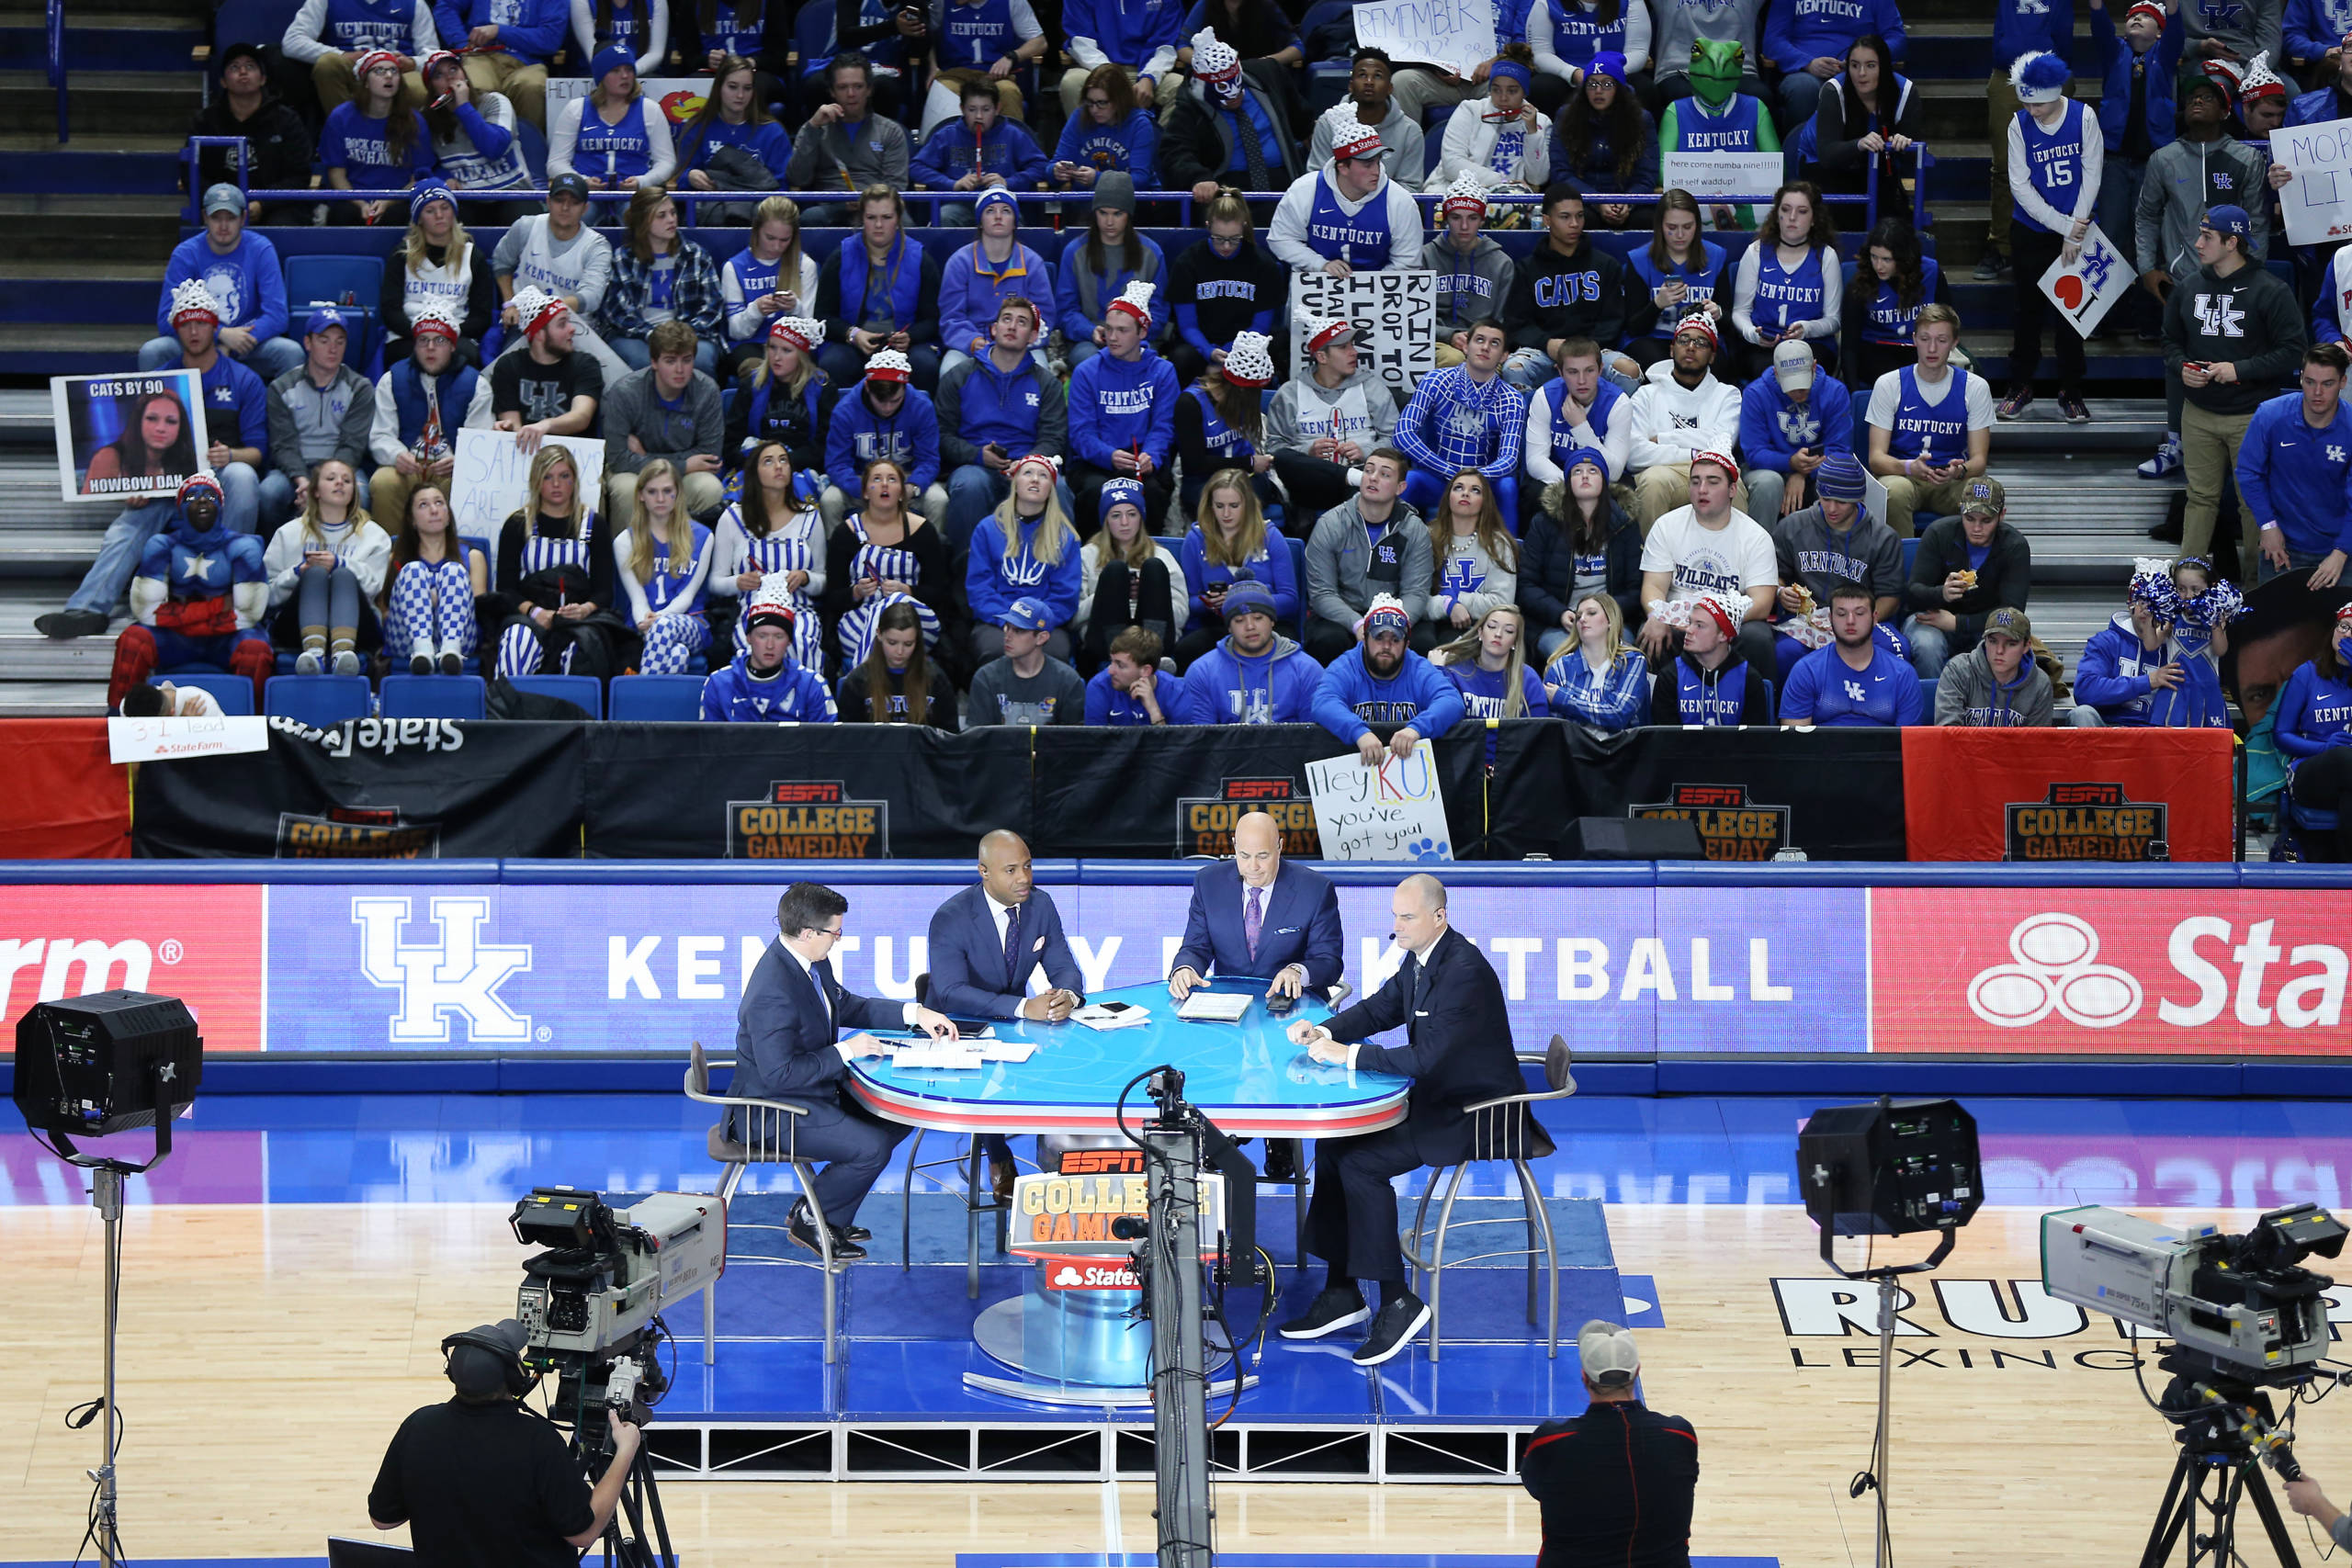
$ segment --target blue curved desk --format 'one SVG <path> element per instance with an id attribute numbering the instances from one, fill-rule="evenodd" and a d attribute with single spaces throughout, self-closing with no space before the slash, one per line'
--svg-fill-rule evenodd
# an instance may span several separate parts
<path id="1" fill-rule="evenodd" d="M 1291 1021 L 1329 1017 L 1329 1009 L 1302 1000 L 1289 1019 L 1273 1019 L 1258 999 L 1238 1023 L 1191 1022 L 1180 1019 L 1164 986 L 1153 984 L 1110 991 L 1090 1001 L 1125 1000 L 1150 1010 L 1149 1022 L 1102 1032 L 1075 1023 L 1000 1022 L 995 1031 L 1006 1039 L 1037 1041 L 1041 1048 L 1023 1064 L 992 1063 L 967 1070 L 898 1069 L 885 1058 L 852 1062 L 851 1088 L 860 1100 L 880 1116 L 919 1127 L 955 1133 L 1115 1133 L 1118 1092 L 1136 1074 L 1166 1062 L 1186 1074 L 1185 1098 L 1232 1137 L 1326 1138 L 1377 1131 L 1403 1121 L 1410 1079 L 1314 1063 L 1283 1034 Z M 1261 996 L 1265 982 L 1214 981 L 1210 988 Z M 1151 1103 L 1138 1086 L 1127 1107 L 1131 1126 L 1148 1116 Z"/>

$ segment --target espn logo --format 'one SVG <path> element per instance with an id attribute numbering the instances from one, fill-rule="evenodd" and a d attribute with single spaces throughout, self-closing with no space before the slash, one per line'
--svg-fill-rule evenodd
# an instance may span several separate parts
<path id="1" fill-rule="evenodd" d="M 1144 1170 L 1142 1151 L 1135 1148 L 1102 1148 L 1099 1149 L 1066 1149 L 1061 1153 L 1057 1172 L 1061 1175 L 1114 1174 L 1141 1174 Z"/>

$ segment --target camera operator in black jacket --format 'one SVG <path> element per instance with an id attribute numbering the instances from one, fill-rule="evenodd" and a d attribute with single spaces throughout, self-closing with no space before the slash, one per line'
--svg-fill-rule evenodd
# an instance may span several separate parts
<path id="1" fill-rule="evenodd" d="M 1521 1458 L 1521 1483 L 1541 1506 L 1544 1538 L 1536 1568 L 1690 1568 L 1689 1534 L 1699 1470 L 1697 1437 L 1689 1420 L 1649 1411 L 1634 1392 L 1640 1361 L 1633 1334 L 1618 1325 L 1594 1319 L 1579 1330 L 1577 1345 L 1589 1406 L 1580 1416 L 1544 1424 L 1530 1439 Z"/>
<path id="2" fill-rule="evenodd" d="M 536 1380 L 521 1364 L 526 1335 L 519 1323 L 511 1319 L 450 1337 L 442 1343 L 455 1398 L 412 1413 L 393 1438 L 368 1498 L 368 1515 L 378 1529 L 389 1530 L 407 1522 L 421 1568 L 578 1568 L 579 1552 L 599 1540 L 612 1517 L 640 1441 L 638 1427 L 608 1412 L 611 1460 L 592 1490 L 560 1428 L 520 1403 Z"/>

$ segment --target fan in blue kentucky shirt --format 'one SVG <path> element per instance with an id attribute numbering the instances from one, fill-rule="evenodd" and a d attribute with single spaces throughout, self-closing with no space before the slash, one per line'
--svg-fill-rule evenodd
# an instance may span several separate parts
<path id="1" fill-rule="evenodd" d="M 1798 660 L 1780 698 L 1780 717 L 1783 727 L 1909 727 L 1926 722 L 1926 701 L 1918 677 L 1906 661 L 1883 646 L 1875 636 L 1873 601 L 1870 588 L 1848 580 L 1832 591 L 1829 607 L 1834 641 Z"/>
<path id="2" fill-rule="evenodd" d="M 1504 524 L 1515 531 L 1521 516 L 1516 481 L 1527 422 L 1527 396 L 1498 374 L 1507 352 L 1507 333 L 1501 321 L 1489 316 L 1472 326 L 1463 364 L 1424 377 L 1396 422 L 1393 440 L 1415 466 L 1405 489 L 1404 501 L 1424 515 L 1432 515 L 1449 480 L 1464 471 L 1476 471 L 1487 477 Z"/>
<path id="3" fill-rule="evenodd" d="M 1443 735 L 1464 717 L 1466 708 L 1461 692 L 1442 671 L 1408 648 L 1411 622 L 1400 600 L 1385 593 L 1375 596 L 1366 615 L 1363 642 L 1336 659 L 1324 672 L 1313 704 L 1313 718 L 1341 739 L 1353 743 L 1365 764 L 1377 767 L 1388 755 L 1407 760 L 1420 740 Z M 1368 726 L 1374 724 L 1402 725 L 1385 745 Z"/>
<path id="4" fill-rule="evenodd" d="M 704 684 L 700 717 L 707 722 L 837 722 L 835 699 L 820 674 L 802 667 L 792 656 L 795 612 L 781 597 L 781 583 L 773 595 L 763 590 L 744 613 L 748 649 L 725 668 L 709 676 Z"/>

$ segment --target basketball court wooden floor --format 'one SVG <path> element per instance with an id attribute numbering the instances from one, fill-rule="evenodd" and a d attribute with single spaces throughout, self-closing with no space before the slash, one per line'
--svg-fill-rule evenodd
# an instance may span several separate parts
<path id="1" fill-rule="evenodd" d="M 126 1232 L 119 1393 L 128 1426 L 121 1469 L 122 1536 L 134 1561 L 319 1558 L 328 1533 L 367 1533 L 364 1499 L 385 1440 L 407 1410 L 443 1396 L 438 1338 L 511 1310 L 519 1253 L 503 1223 L 514 1196 L 537 1180 L 630 1189 L 709 1184 L 675 1108 L 665 1102 L 391 1099 L 334 1101 L 219 1101 L 201 1107 L 182 1156 L 134 1189 Z M 1916 1280 L 1898 1341 L 1891 1483 L 1896 1550 L 1904 1564 L 2081 1565 L 2136 1562 L 2173 1458 L 2165 1423 L 2141 1401 L 2123 1330 L 2040 1295 L 2037 1220 L 2044 1210 L 2096 1201 L 2241 1230 L 2262 1209 L 2307 1199 L 2335 1205 L 2352 1145 L 2337 1107 L 2280 1104 L 1978 1100 L 1992 1201 L 1939 1270 Z M 1869 1299 L 1824 1268 L 1789 1179 L 1796 1123 L 1812 1107 L 1793 1100 L 1567 1101 L 1544 1182 L 1555 1194 L 1601 1198 L 1618 1268 L 1653 1281 L 1663 1326 L 1641 1330 L 1648 1402 L 1697 1424 L 1703 1466 L 1691 1547 L 1698 1556 L 1802 1565 L 1869 1563 L 1871 1511 L 1847 1486 L 1867 1458 L 1877 1369 Z M 950 1483 L 663 1483 L 668 1522 L 684 1561 L 905 1565 L 1103 1563 L 1151 1549 L 1148 1486 L 1003 1482 Z M 0 1386 L 0 1514 L 12 1562 L 69 1561 L 82 1530 L 96 1438 L 63 1422 L 99 1383 L 99 1225 L 74 1179 L 20 1136 L 0 1136 L 0 1244 L 16 1269 L 17 1317 Z M 1499 1562 L 1532 1558 L 1541 1536 L 1537 1509 L 1515 1485 L 1225 1483 L 1218 1490 L 1220 1553 L 1234 1563 Z M 2331 1399 L 2303 1412 L 2299 1455 L 2341 1503 L 2352 1490 L 2352 1442 Z M 2295 1520 L 2298 1545 L 2315 1562 L 2324 1542 Z M 1879 1257 L 1913 1258 L 1925 1248 L 1896 1239 Z M 2333 1316 L 2352 1316 L 2350 1288 L 2335 1292 Z"/>

